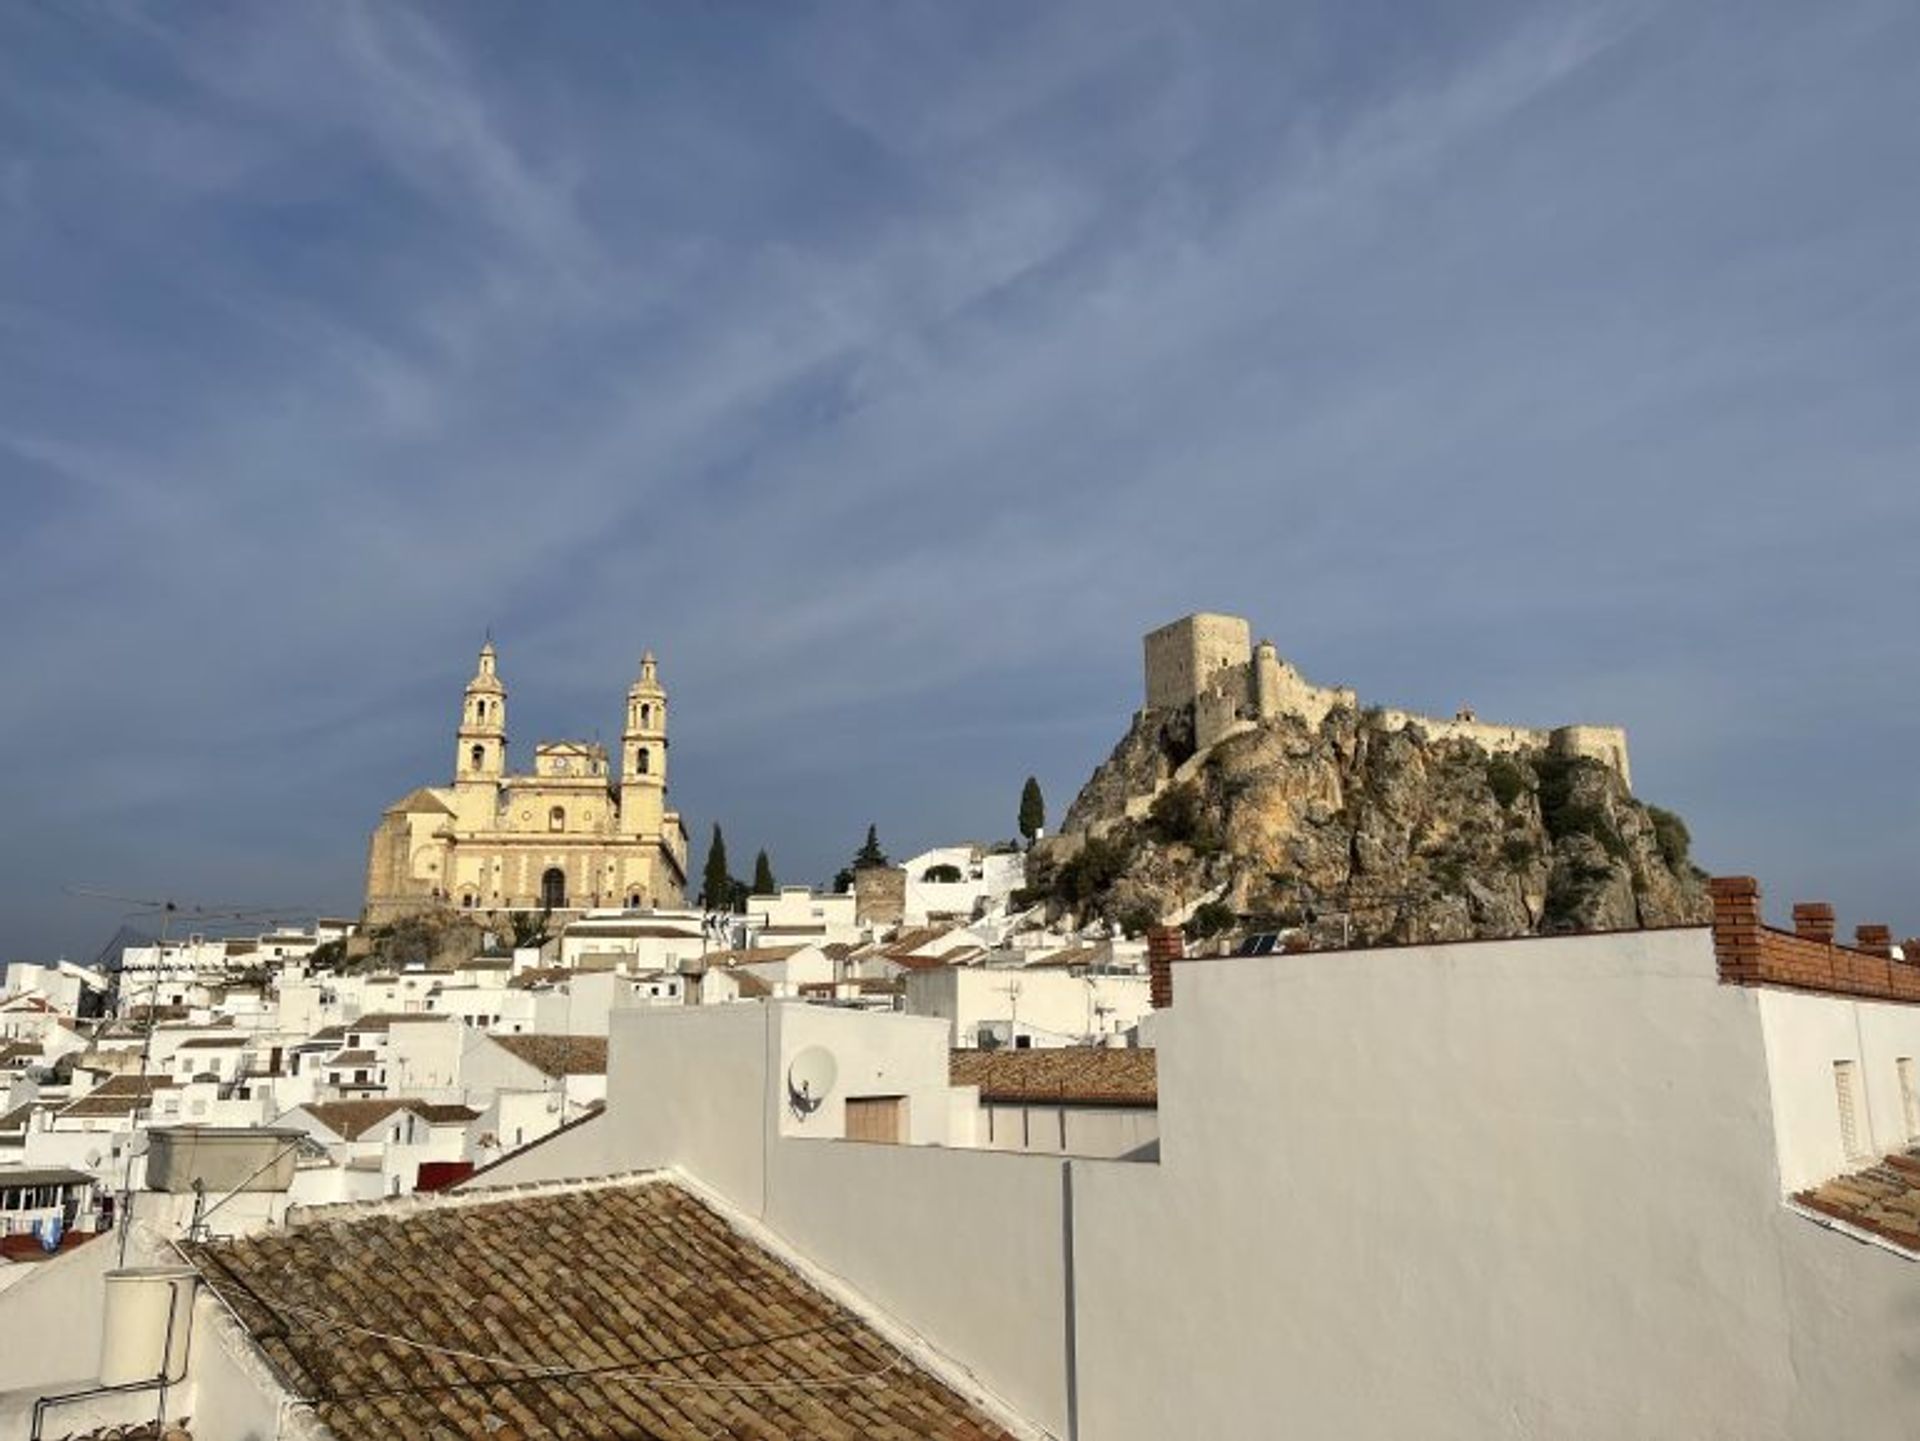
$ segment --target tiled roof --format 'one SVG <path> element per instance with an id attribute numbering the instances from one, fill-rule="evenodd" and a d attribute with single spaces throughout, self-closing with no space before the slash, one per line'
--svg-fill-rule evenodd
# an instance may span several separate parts
<path id="1" fill-rule="evenodd" d="M 153 1422 L 140 1422 L 108 1425 L 81 1433 L 66 1433 L 60 1441 L 193 1441 L 192 1433 L 182 1425 L 159 1425 Z"/>
<path id="2" fill-rule="evenodd" d="M 370 1066 L 378 1063 L 379 1057 L 371 1050 L 343 1050 L 328 1058 L 324 1065 L 330 1067 L 361 1066 Z"/>
<path id="3" fill-rule="evenodd" d="M 89 1174 L 66 1167 L 0 1167 L 0 1186 L 14 1187 L 97 1184 Z"/>
<path id="4" fill-rule="evenodd" d="M 1096 1105 L 1157 1106 L 1157 1060 L 1153 1049 L 1072 1047 L 1049 1049 L 954 1050 L 950 1055 L 950 1084 L 978 1086 L 983 1101 L 1012 1102 L 1061 1102 Z"/>
<path id="5" fill-rule="evenodd" d="M 762 999 L 771 997 L 772 993 L 771 985 L 755 973 L 748 971 L 727 972 L 734 979 L 738 996 L 748 999 Z"/>
<path id="6" fill-rule="evenodd" d="M 1074 946 L 1027 964 L 1027 969 L 1063 969 L 1078 966 L 1089 966 L 1097 962 L 1101 955 L 1100 948 L 1092 946 Z"/>
<path id="7" fill-rule="evenodd" d="M 397 1111 L 420 1108 L 402 1101 L 381 1099 L 373 1100 L 319 1102 L 309 1103 L 300 1108 L 326 1128 L 348 1141 L 358 1140 L 367 1132 L 380 1125 Z"/>
<path id="8" fill-rule="evenodd" d="M 414 1102 L 406 1102 L 408 1108 L 431 1124 L 467 1124 L 482 1114 L 477 1110 L 463 1105 Z"/>
<path id="9" fill-rule="evenodd" d="M 181 1042 L 177 1049 L 228 1049 L 247 1046 L 249 1038 L 241 1033 L 227 1036 L 194 1038 Z"/>
<path id="10" fill-rule="evenodd" d="M 725 949 L 709 952 L 702 958 L 710 968 L 719 967 L 729 968 L 744 964 L 776 963 L 787 959 L 807 948 L 801 944 L 792 946 Z"/>
<path id="11" fill-rule="evenodd" d="M 28 1102 L 0 1115 L 0 1134 L 18 1131 L 25 1131 L 35 1108 L 33 1102 Z"/>
<path id="12" fill-rule="evenodd" d="M 146 1102 L 156 1090 L 170 1088 L 174 1084 L 170 1076 L 115 1076 L 85 1096 L 61 1108 L 56 1114 L 62 1117 L 95 1117 L 127 1114 Z"/>
<path id="13" fill-rule="evenodd" d="M 948 968 L 950 962 L 944 957 L 928 957 L 888 951 L 882 958 L 887 962 L 907 970 L 922 971 Z"/>
<path id="14" fill-rule="evenodd" d="M 292 1389 L 340 1441 L 416 1436 L 455 1441 L 526 1441 L 530 1438 L 815 1438 L 819 1441 L 992 1441 L 1012 1434 L 961 1395 L 916 1366 L 873 1328 L 687 1192 L 666 1181 L 636 1181 L 490 1199 L 483 1194 L 360 1208 L 345 1220 L 323 1213 L 289 1230 L 185 1248 L 188 1255 Z"/>
<path id="15" fill-rule="evenodd" d="M 437 813 L 452 816 L 454 812 L 444 799 L 431 788 L 422 787 L 415 790 L 388 808 L 385 814 L 406 813 Z"/>
<path id="16" fill-rule="evenodd" d="M 1827 1181 L 1792 1198 L 1802 1206 L 1874 1234 L 1920 1257 L 1920 1149 L 1912 1149 L 1887 1156 L 1868 1168 Z"/>
<path id="17" fill-rule="evenodd" d="M 607 1067 L 607 1038 L 603 1036 L 522 1034 L 490 1037 L 493 1042 L 550 1077 L 569 1075 L 605 1074 Z"/>
<path id="18" fill-rule="evenodd" d="M 937 926 L 926 926 L 903 931 L 893 938 L 887 954 L 917 951 L 923 946 L 951 933 L 953 927 Z"/>

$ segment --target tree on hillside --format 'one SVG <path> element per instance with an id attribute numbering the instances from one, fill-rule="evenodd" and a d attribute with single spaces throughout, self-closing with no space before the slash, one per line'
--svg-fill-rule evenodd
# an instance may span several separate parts
<path id="1" fill-rule="evenodd" d="M 753 893 L 767 895 L 776 893 L 777 885 L 768 854 L 765 849 L 761 849 L 756 856 L 752 886 Z"/>
<path id="2" fill-rule="evenodd" d="M 1024 785 L 1019 803 L 1018 820 L 1018 831 L 1030 846 L 1045 825 L 1045 802 L 1036 777 L 1029 776 Z"/>
<path id="3" fill-rule="evenodd" d="M 733 882 L 729 869 L 725 844 L 720 825 L 716 822 L 713 826 L 710 845 L 704 867 L 701 905 L 710 910 L 732 909 L 733 901 Z"/>

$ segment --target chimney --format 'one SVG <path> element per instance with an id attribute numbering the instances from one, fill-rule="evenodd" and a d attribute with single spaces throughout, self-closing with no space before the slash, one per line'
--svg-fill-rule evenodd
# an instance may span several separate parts
<path id="1" fill-rule="evenodd" d="M 1760 890 L 1757 879 L 1749 876 L 1714 877 L 1707 883 L 1713 906 L 1713 928 L 1714 946 L 1720 980 L 1733 983 L 1751 983 L 1760 979 L 1763 925 L 1760 904 Z"/>
<path id="2" fill-rule="evenodd" d="M 1891 958 L 1892 944 L 1892 934 L 1889 926 L 1874 924 L 1860 924 L 1855 929 L 1855 949 L 1883 958 Z"/>
<path id="3" fill-rule="evenodd" d="M 1836 932 L 1835 910 L 1831 905 L 1823 902 L 1803 902 L 1793 906 L 1793 922 L 1796 935 L 1808 940 L 1832 945 Z"/>
<path id="4" fill-rule="evenodd" d="M 1173 1004 L 1172 963 L 1185 958 L 1184 934 L 1178 927 L 1154 926 L 1147 930 L 1147 940 L 1151 1006 L 1156 1009 L 1166 1009 Z"/>

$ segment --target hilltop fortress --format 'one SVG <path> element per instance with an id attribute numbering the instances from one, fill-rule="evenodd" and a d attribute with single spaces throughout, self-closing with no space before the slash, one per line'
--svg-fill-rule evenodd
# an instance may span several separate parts
<path id="1" fill-rule="evenodd" d="M 1192 707 L 1194 747 L 1201 752 L 1263 720 L 1283 715 L 1297 716 L 1316 729 L 1336 707 L 1359 708 L 1353 689 L 1312 685 L 1264 639 L 1253 646 L 1247 619 L 1218 613 L 1195 613 L 1146 634 L 1143 645 L 1147 711 L 1171 714 Z M 1600 761 L 1631 785 L 1627 735 L 1621 727 L 1580 724 L 1538 728 L 1483 722 L 1465 709 L 1449 720 L 1394 709 L 1376 711 L 1379 724 L 1390 731 L 1416 725 L 1431 739 L 1467 739 L 1496 754 L 1538 749 Z"/>

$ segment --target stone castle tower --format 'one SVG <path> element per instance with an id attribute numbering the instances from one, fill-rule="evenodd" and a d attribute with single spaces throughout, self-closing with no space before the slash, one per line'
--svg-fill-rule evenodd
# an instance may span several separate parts
<path id="1" fill-rule="evenodd" d="M 370 924 L 440 905 L 485 914 L 530 910 L 673 906 L 684 904 L 687 838 L 679 813 L 667 808 L 667 698 L 653 653 L 646 653 L 628 693 L 618 778 L 611 773 L 607 751 L 597 743 L 567 740 L 536 743 L 531 773 L 509 772 L 506 692 L 491 640 L 481 649 L 474 677 L 467 684 L 457 727 L 452 784 L 417 789 L 387 809 L 370 839 L 365 917 Z"/>
<path id="2" fill-rule="evenodd" d="M 1335 707 L 1358 708 L 1357 696 L 1351 688 L 1316 686 L 1280 657 L 1270 640 L 1252 644 L 1250 624 L 1240 616 L 1197 612 L 1148 633 L 1143 639 L 1146 709 L 1169 713 L 1192 707 L 1195 746 L 1202 750 L 1262 719 L 1293 714 L 1316 728 Z M 1626 732 L 1621 727 L 1580 724 L 1541 728 L 1483 722 L 1464 709 L 1449 720 L 1385 707 L 1377 715 L 1390 730 L 1416 724 L 1433 739 L 1468 738 L 1491 753 L 1543 749 L 1599 760 L 1632 784 Z"/>

